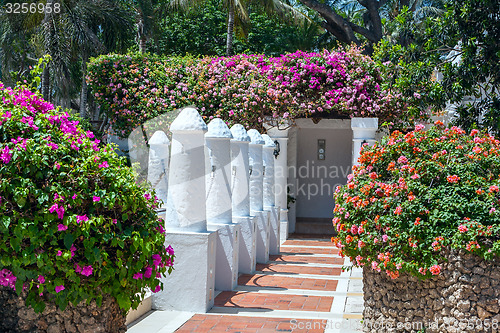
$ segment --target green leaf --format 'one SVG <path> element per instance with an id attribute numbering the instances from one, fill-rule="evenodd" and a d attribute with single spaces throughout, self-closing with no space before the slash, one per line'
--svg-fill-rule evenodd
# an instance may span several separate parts
<path id="1" fill-rule="evenodd" d="M 26 198 L 22 196 L 16 196 L 15 200 L 18 205 L 20 208 L 24 207 L 24 206 L 26 203 Z"/>
<path id="2" fill-rule="evenodd" d="M 69 249 L 70 249 L 75 239 L 73 235 L 74 234 L 69 233 L 64 236 L 64 244 L 68 250 Z"/>
<path id="3" fill-rule="evenodd" d="M 20 239 L 16 237 L 12 237 L 10 240 L 11 247 L 16 251 L 19 251 L 20 249 Z"/>
<path id="4" fill-rule="evenodd" d="M 15 285 L 15 287 L 17 295 L 20 295 L 23 289 L 23 280 L 21 279 L 17 279 Z"/>
<path id="5" fill-rule="evenodd" d="M 127 296 L 123 294 L 119 294 L 117 297 L 117 301 L 119 306 L 123 309 L 126 310 L 130 309 L 131 305 L 131 301 L 130 300 Z"/>
<path id="6" fill-rule="evenodd" d="M 2 216 L 0 219 L 0 220 L 2 224 L 5 228 L 8 228 L 11 222 L 11 218 L 7 216 Z"/>

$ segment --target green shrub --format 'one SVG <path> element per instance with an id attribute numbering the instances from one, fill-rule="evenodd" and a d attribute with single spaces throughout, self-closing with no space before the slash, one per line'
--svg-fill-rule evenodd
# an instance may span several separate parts
<path id="1" fill-rule="evenodd" d="M 348 184 L 337 189 L 335 194 L 334 225 L 339 233 L 333 240 L 341 250 L 341 254 L 349 256 L 356 266 L 368 265 L 376 271 L 384 270 L 393 278 L 397 278 L 402 271 L 423 278 L 439 274 L 441 269 L 440 263 L 447 249 L 461 249 L 489 259 L 500 254 L 500 141 L 489 135 L 473 130 L 469 135 L 456 126 L 446 130 L 441 122 L 426 132 L 421 124 L 414 131 L 404 134 L 397 131 L 380 143 L 363 150 L 359 159 L 360 165 L 354 167 L 354 173 L 348 177 Z"/>
<path id="2" fill-rule="evenodd" d="M 132 172 L 116 154 L 111 146 L 100 147 L 98 140 L 93 140 L 92 132 L 82 130 L 76 118 L 44 101 L 37 95 L 24 88 L 5 88 L 0 82 L 0 196 L 0 285 L 13 287 L 19 294 L 24 289 L 27 294 L 26 303 L 41 312 L 49 298 L 63 310 L 69 302 L 76 304 L 83 300 L 96 300 L 99 305 L 105 295 L 113 296 L 124 311 L 138 305 L 147 287 L 158 292 L 163 286 L 158 277 L 172 271 L 173 253 L 171 247 L 165 248 L 162 224 L 154 210 L 157 204 L 156 198 L 135 183 Z"/>

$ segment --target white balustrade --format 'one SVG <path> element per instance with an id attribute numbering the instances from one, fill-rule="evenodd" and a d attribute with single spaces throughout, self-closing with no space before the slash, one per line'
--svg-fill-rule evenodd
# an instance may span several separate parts
<path id="1" fill-rule="evenodd" d="M 351 126 L 353 133 L 353 138 L 352 165 L 359 165 L 358 159 L 360 156 L 360 151 L 363 144 L 366 143 L 371 146 L 376 142 L 375 138 L 378 127 L 378 118 L 351 118 Z"/>

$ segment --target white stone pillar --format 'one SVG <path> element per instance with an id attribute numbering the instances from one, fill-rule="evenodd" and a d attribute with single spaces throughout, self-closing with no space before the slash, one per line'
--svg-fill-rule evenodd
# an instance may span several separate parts
<path id="1" fill-rule="evenodd" d="M 265 143 L 263 147 L 263 186 L 263 204 L 264 206 L 275 207 L 274 179 L 274 151 L 276 146 L 274 142 L 267 134 L 263 134 L 262 137 Z"/>
<path id="2" fill-rule="evenodd" d="M 232 212 L 233 216 L 250 216 L 250 203 L 249 199 L 250 195 L 249 187 L 249 153 L 248 155 L 250 138 L 242 125 L 238 124 L 231 127 L 231 131 L 233 138 L 231 141 L 231 160 L 232 192 Z"/>
<path id="3" fill-rule="evenodd" d="M 206 231 L 206 206 L 205 202 L 206 198 L 205 171 L 205 140 L 204 135 L 208 128 L 196 109 L 192 108 L 185 108 L 172 123 L 170 129 L 172 133 L 171 158 L 168 183 L 169 185 L 166 212 L 166 230 L 178 230 L 200 232 Z"/>
<path id="4" fill-rule="evenodd" d="M 205 135 L 206 144 L 208 149 L 208 153 L 206 167 L 206 191 L 207 223 L 218 224 L 228 224 L 232 223 L 231 177 L 231 169 L 230 140 L 233 138 L 231 132 L 223 120 L 219 118 L 215 118 L 208 124 L 208 131 Z"/>
<path id="5" fill-rule="evenodd" d="M 170 244 L 175 250 L 176 260 L 172 274 L 163 278 L 163 282 L 169 287 L 163 291 L 153 295 L 152 308 L 159 310 L 171 310 L 201 312 L 207 312 L 214 304 L 215 275 L 215 264 L 217 240 L 217 232 L 208 232 L 206 226 L 206 211 L 204 133 L 208 130 L 206 125 L 196 109 L 186 107 L 171 124 L 172 140 L 171 160 L 169 172 L 169 182 L 166 212 L 166 226 L 165 245 Z"/>
<path id="6" fill-rule="evenodd" d="M 149 142 L 149 152 L 148 175 L 147 179 L 151 184 L 156 193 L 156 196 L 163 202 L 162 207 L 166 204 L 167 197 L 168 181 L 169 147 L 170 142 L 164 131 L 156 131 L 150 139 Z"/>
<path id="7" fill-rule="evenodd" d="M 232 135 L 226 124 L 219 118 L 215 118 L 208 124 L 208 131 L 205 135 L 207 149 L 206 164 L 207 168 L 206 175 L 206 186 L 207 226 L 208 230 L 218 231 L 216 256 L 215 283 L 216 290 L 232 290 L 237 286 L 238 270 L 238 261 L 240 228 L 240 224 L 233 224 L 232 215 L 231 184 L 231 165 L 230 142 Z"/>
<path id="8" fill-rule="evenodd" d="M 269 211 L 264 211 L 263 200 L 263 161 L 262 157 L 264 140 L 258 131 L 254 129 L 247 131 L 251 141 L 249 145 L 250 182 L 250 214 L 257 217 L 257 238 L 256 243 L 257 263 L 266 263 L 269 259 L 270 223 Z"/>
<path id="9" fill-rule="evenodd" d="M 250 175 L 250 211 L 263 211 L 263 163 L 262 154 L 263 150 L 264 140 L 258 131 L 254 129 L 247 131 L 251 141 L 249 145 L 249 153 Z"/>
<path id="10" fill-rule="evenodd" d="M 264 210 L 269 211 L 270 217 L 270 232 L 269 253 L 273 255 L 278 255 L 280 246 L 280 233 L 279 212 L 275 205 L 275 184 L 274 180 L 275 176 L 274 166 L 275 160 L 274 153 L 276 145 L 272 139 L 266 134 L 262 135 L 265 143 L 263 149 L 263 198 Z"/>
<path id="11" fill-rule="evenodd" d="M 288 223 L 288 207 L 287 203 L 288 199 L 287 188 L 288 170 L 287 155 L 288 145 L 287 131 L 283 131 L 283 136 L 273 137 L 273 139 L 277 141 L 279 145 L 279 154 L 275 162 L 275 204 L 280 210 L 280 214 L 279 218 L 280 222 L 280 243 L 283 243 L 288 237 L 288 232 L 289 228 Z"/>
<path id="12" fill-rule="evenodd" d="M 376 141 L 375 137 L 378 126 L 378 118 L 358 118 L 356 117 L 351 119 L 351 126 L 353 133 L 353 140 L 352 161 L 352 165 L 358 165 L 358 159 L 360 155 L 360 150 L 363 143 L 367 143 L 372 146 Z"/>
<path id="13" fill-rule="evenodd" d="M 238 269 L 240 273 L 251 274 L 255 273 L 256 261 L 256 253 L 257 217 L 250 217 L 250 205 L 249 166 L 249 147 L 250 139 L 244 127 L 239 123 L 231 127 L 231 131 L 233 138 L 231 141 L 231 158 L 232 204 L 233 222 L 239 224 L 241 228 L 239 243 L 239 256 Z"/>

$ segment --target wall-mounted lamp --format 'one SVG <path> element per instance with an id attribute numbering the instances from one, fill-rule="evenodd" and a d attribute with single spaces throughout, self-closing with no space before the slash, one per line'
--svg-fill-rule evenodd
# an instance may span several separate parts
<path id="1" fill-rule="evenodd" d="M 276 160 L 278 158 L 280 151 L 280 145 L 278 141 L 276 140 L 274 142 L 275 144 L 275 148 L 273 154 Z"/>

